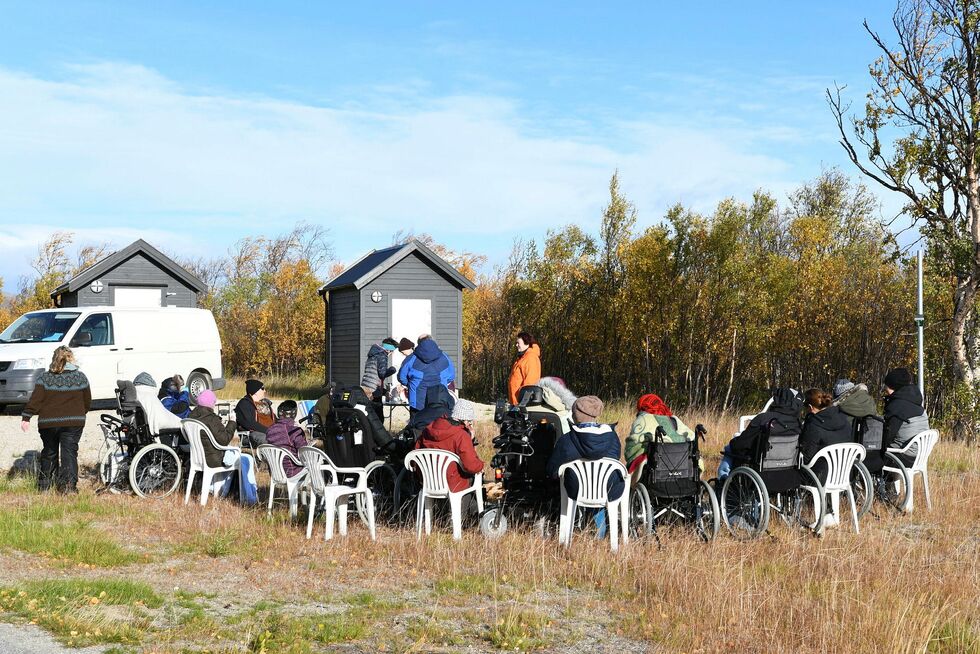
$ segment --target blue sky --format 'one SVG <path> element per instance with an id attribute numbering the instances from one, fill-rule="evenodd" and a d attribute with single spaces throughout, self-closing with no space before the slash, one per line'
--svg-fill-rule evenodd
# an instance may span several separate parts
<path id="1" fill-rule="evenodd" d="M 867 66 L 876 55 L 860 23 L 866 18 L 887 35 L 893 3 L 612 3 L 320 3 L 194 2 L 126 3 L 0 2 L 0 274 L 12 292 L 39 242 L 57 228 L 76 231 L 79 242 L 108 242 L 121 247 L 140 235 L 165 250 L 192 256 L 222 255 L 241 236 L 285 233 L 299 219 L 330 227 L 339 260 L 352 261 L 371 248 L 386 246 L 397 229 L 427 232 L 451 246 L 487 254 L 492 262 L 504 261 L 515 236 L 538 238 L 568 222 L 596 228 L 613 171 L 619 169 L 624 190 L 637 206 L 641 225 L 655 223 L 676 201 L 707 212 L 726 196 L 748 199 L 755 188 L 768 188 L 779 196 L 832 165 L 853 174 L 838 143 L 822 90 L 836 82 L 846 84 L 858 106 L 867 87 Z M 901 202 L 881 194 L 885 213 L 895 213 Z"/>

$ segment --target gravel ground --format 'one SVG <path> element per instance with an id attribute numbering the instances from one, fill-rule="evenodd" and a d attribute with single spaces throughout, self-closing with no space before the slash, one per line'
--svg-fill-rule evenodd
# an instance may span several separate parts
<path id="1" fill-rule="evenodd" d="M 93 647 L 81 649 L 67 648 L 61 645 L 45 631 L 37 626 L 26 624 L 6 624 L 0 623 L 0 651 L 4 654 L 99 654 L 105 651 L 105 647 Z"/>
<path id="2" fill-rule="evenodd" d="M 26 434 L 20 430 L 20 416 L 0 416 L 0 470 L 7 470 L 12 467 L 22 468 L 30 465 L 34 458 L 40 451 L 42 444 L 36 426 L 36 419 L 32 420 L 30 429 Z M 89 412 L 82 438 L 79 445 L 79 466 L 93 466 L 97 463 L 100 449 L 104 443 L 102 432 L 99 426 L 101 413 L 110 413 L 102 410 Z"/>

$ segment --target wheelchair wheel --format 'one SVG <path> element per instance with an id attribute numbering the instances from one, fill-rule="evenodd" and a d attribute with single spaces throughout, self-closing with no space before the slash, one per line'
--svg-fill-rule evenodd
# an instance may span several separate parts
<path id="1" fill-rule="evenodd" d="M 904 511 L 909 487 L 907 469 L 901 460 L 894 454 L 886 451 L 883 456 L 885 464 L 880 474 L 875 477 L 875 496 L 888 506 L 899 511 Z"/>
<path id="2" fill-rule="evenodd" d="M 871 509 L 874 498 L 874 484 L 871 474 L 861 461 L 857 461 L 854 466 L 851 475 L 851 485 L 859 520 L 865 516 Z"/>
<path id="3" fill-rule="evenodd" d="M 495 539 L 500 537 L 508 530 L 508 522 L 506 516 L 500 512 L 500 508 L 491 508 L 480 517 L 479 526 L 480 531 L 483 536 L 489 539 Z"/>
<path id="4" fill-rule="evenodd" d="M 367 486 L 372 491 L 376 522 L 388 523 L 394 518 L 394 491 L 397 478 L 394 470 L 389 464 L 378 465 L 368 471 L 367 480 Z M 367 525 L 366 503 L 363 495 L 355 495 L 355 502 L 358 513 L 362 521 Z"/>
<path id="5" fill-rule="evenodd" d="M 697 493 L 694 497 L 694 512 L 693 517 L 695 533 L 705 542 L 713 540 L 717 535 L 720 529 L 721 513 L 718 501 L 713 490 L 707 482 L 702 480 L 699 484 Z"/>
<path id="6" fill-rule="evenodd" d="M 769 504 L 767 492 L 764 482 L 757 472 L 745 466 L 741 466 L 732 471 L 722 487 L 720 506 L 723 519 L 728 529 L 736 539 L 747 540 L 755 538 L 765 532 L 769 523 Z"/>
<path id="7" fill-rule="evenodd" d="M 117 444 L 114 444 L 106 449 L 99 462 L 98 467 L 99 480 L 105 487 L 116 486 L 122 483 L 126 475 L 126 456 L 122 447 Z"/>
<path id="8" fill-rule="evenodd" d="M 652 504 L 647 489 L 643 483 L 639 481 L 631 490 L 629 497 L 629 517 L 628 532 L 631 538 L 642 538 L 651 534 L 653 530 L 652 511 Z"/>
<path id="9" fill-rule="evenodd" d="M 181 463 L 179 458 L 172 448 L 160 443 L 152 443 L 139 450 L 133 458 L 129 470 L 129 476 L 130 484 L 134 492 L 141 497 L 162 498 L 171 494 L 179 486 L 181 475 Z"/>

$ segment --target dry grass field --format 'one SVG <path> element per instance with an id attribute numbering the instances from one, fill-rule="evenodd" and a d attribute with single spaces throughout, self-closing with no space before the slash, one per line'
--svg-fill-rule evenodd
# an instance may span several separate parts
<path id="1" fill-rule="evenodd" d="M 23 477 L 0 481 L 0 618 L 38 624 L 71 646 L 106 644 L 111 652 L 317 652 L 321 651 L 774 652 L 980 652 L 980 449 L 940 441 L 931 458 L 933 509 L 927 512 L 920 490 L 911 516 L 876 507 L 856 536 L 847 524 L 819 538 L 772 522 L 770 533 L 751 543 L 738 542 L 723 532 L 715 542 L 703 545 L 683 530 L 668 531 L 657 541 L 631 542 L 614 555 L 605 542 L 577 536 L 568 550 L 528 532 L 513 531 L 491 542 L 472 529 L 454 543 L 446 526 L 418 544 L 412 530 L 381 527 L 374 543 L 355 517 L 348 537 L 323 542 L 321 521 L 312 541 L 305 538 L 305 516 L 292 523 L 284 505 L 267 518 L 264 508 L 243 508 L 228 500 L 184 506 L 180 496 L 154 502 L 126 495 L 96 494 L 89 483 L 76 499 L 37 494 Z M 710 429 L 707 451 L 715 454 L 735 428 L 735 416 L 686 416 L 690 424 L 701 421 Z M 493 424 L 478 425 L 482 452 L 488 460 Z M 628 425 L 631 412 L 622 407 L 603 416 Z M 709 472 L 717 466 L 716 454 L 708 462 Z"/>

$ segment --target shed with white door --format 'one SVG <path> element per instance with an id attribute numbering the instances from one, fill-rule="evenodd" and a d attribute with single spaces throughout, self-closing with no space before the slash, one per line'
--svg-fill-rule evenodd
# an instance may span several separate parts
<path id="1" fill-rule="evenodd" d="M 155 308 L 168 306 L 191 308 L 197 307 L 198 294 L 206 291 L 205 285 L 199 278 L 140 238 L 126 247 L 94 263 L 51 292 L 51 297 L 56 307 L 112 306 L 123 307 Z"/>
<path id="2" fill-rule="evenodd" d="M 456 369 L 456 385 L 462 386 L 462 290 L 475 288 L 474 284 L 443 259 L 416 239 L 407 243 L 372 251 L 358 260 L 318 291 L 325 303 L 325 364 L 327 381 L 343 385 L 354 385 L 360 382 L 366 355 L 371 345 L 389 336 L 398 339 L 405 337 L 415 342 L 420 334 L 429 334 L 452 360 Z M 397 367 L 400 362 L 395 358 L 391 363 Z"/>

